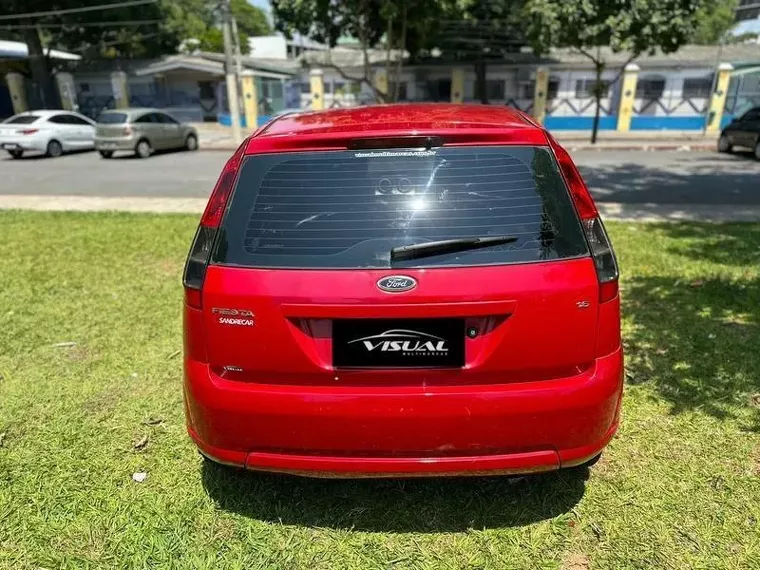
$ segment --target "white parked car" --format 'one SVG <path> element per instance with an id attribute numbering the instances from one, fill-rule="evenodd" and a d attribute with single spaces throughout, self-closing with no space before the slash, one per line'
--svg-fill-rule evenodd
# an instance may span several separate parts
<path id="1" fill-rule="evenodd" d="M 60 110 L 29 111 L 15 115 L 0 123 L 0 149 L 6 150 L 14 158 L 19 158 L 26 152 L 41 152 L 51 157 L 56 157 L 68 151 L 94 149 L 95 125 L 94 121 L 78 113 Z"/>

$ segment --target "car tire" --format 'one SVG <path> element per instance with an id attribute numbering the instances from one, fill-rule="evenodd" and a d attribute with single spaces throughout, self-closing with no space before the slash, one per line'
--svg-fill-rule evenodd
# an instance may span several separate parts
<path id="1" fill-rule="evenodd" d="M 53 158 L 60 157 L 63 153 L 63 149 L 61 143 L 54 139 L 49 141 L 46 148 L 46 156 Z"/>
<path id="2" fill-rule="evenodd" d="M 112 158 L 114 151 L 106 151 L 103 150 L 99 151 L 99 153 L 103 159 L 108 159 Z"/>
<path id="3" fill-rule="evenodd" d="M 187 136 L 185 143 L 186 150 L 190 151 L 194 151 L 198 150 L 198 140 L 196 136 L 191 134 Z"/>
<path id="4" fill-rule="evenodd" d="M 148 158 L 152 154 L 153 150 L 149 142 L 145 139 L 141 139 L 136 145 L 135 149 L 135 153 L 138 157 L 143 159 Z"/>
<path id="5" fill-rule="evenodd" d="M 724 153 L 731 153 L 733 150 L 733 146 L 730 142 L 727 136 L 722 134 L 719 139 L 717 147 L 719 152 Z"/>
<path id="6" fill-rule="evenodd" d="M 8 151 L 10 155 L 13 159 L 18 159 L 22 158 L 24 150 L 11 150 L 9 151 Z"/>

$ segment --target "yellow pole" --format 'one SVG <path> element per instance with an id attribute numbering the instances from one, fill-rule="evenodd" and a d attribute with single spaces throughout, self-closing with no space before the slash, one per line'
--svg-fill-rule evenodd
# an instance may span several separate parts
<path id="1" fill-rule="evenodd" d="M 247 129 L 252 132 L 258 128 L 258 106 L 256 85 L 254 72 L 250 70 L 246 70 L 242 72 L 242 89 L 244 105 L 244 111 Z"/>
<path id="2" fill-rule="evenodd" d="M 387 96 L 388 92 L 388 78 L 385 70 L 378 70 L 374 77 L 374 85 L 377 90 Z M 378 101 L 378 103 L 385 102 L 382 100 Z"/>
<path id="3" fill-rule="evenodd" d="M 715 88 L 711 96 L 706 132 L 717 133 L 720 129 L 721 122 L 727 94 L 730 79 L 733 66 L 728 63 L 722 63 L 718 66 L 717 75 L 717 79 L 715 83 Z"/>
<path id="4" fill-rule="evenodd" d="M 125 108 L 129 107 L 129 97 L 126 72 L 121 71 L 116 71 L 111 74 L 111 80 L 112 90 L 115 106 L 115 108 Z"/>
<path id="5" fill-rule="evenodd" d="M 310 73 L 311 108 L 313 110 L 320 110 L 324 109 L 324 90 L 323 71 L 320 69 L 312 69 Z"/>
<path id="6" fill-rule="evenodd" d="M 451 77 L 451 103 L 463 103 L 464 95 L 464 69 L 455 67 L 456 68 L 452 68 Z"/>
<path id="7" fill-rule="evenodd" d="M 545 67 L 538 67 L 535 72 L 535 82 L 533 108 L 533 117 L 539 124 L 543 124 L 546 113 L 546 106 L 548 90 L 549 76 L 549 70 Z"/>
<path id="8" fill-rule="evenodd" d="M 618 113 L 617 128 L 617 132 L 626 132 L 630 131 L 634 103 L 639 70 L 639 66 L 634 63 L 629 63 L 624 69 L 621 93 Z"/>
<path id="9" fill-rule="evenodd" d="M 24 86 L 24 76 L 19 73 L 14 72 L 6 73 L 6 81 L 9 89 L 14 113 L 18 114 L 28 110 L 25 87 Z"/>
<path id="10" fill-rule="evenodd" d="M 58 72 L 55 77 L 63 109 L 72 111 L 76 109 L 76 96 L 73 77 L 69 72 Z"/>

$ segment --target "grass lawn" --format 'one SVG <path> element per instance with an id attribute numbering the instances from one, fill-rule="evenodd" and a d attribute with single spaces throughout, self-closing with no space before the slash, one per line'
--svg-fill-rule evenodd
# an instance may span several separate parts
<path id="1" fill-rule="evenodd" d="M 502 478 L 388 481 L 314 480 L 244 473 L 204 465 L 185 433 L 181 389 L 180 273 L 197 217 L 169 216 L 0 212 L 0 568 L 18 570 L 29 568 L 353 568 L 585 569 L 590 568 L 760 568 L 760 413 L 751 396 L 760 390 L 760 225 L 610 225 L 623 270 L 624 320 L 628 373 L 621 430 L 587 480 L 561 473 L 514 481 Z M 134 472 L 148 473 L 142 484 L 131 480 Z"/>

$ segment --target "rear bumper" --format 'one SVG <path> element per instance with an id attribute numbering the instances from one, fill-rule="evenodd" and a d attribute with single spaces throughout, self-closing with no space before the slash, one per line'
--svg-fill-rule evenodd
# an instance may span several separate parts
<path id="1" fill-rule="evenodd" d="M 9 136 L 0 137 L 0 149 L 8 151 L 14 150 L 33 151 L 37 151 L 42 152 L 46 151 L 47 143 L 47 139 L 39 138 L 41 137 L 31 136 L 7 137 Z"/>
<path id="2" fill-rule="evenodd" d="M 137 140 L 133 137 L 119 137 L 115 138 L 99 137 L 95 137 L 95 146 L 98 151 L 134 151 Z"/>
<path id="3" fill-rule="evenodd" d="M 479 474 L 513 474 L 546 471 L 580 464 L 600 453 L 617 430 L 622 386 L 622 350 L 597 360 L 593 367 L 572 378 L 498 385 L 455 387 L 346 387 L 340 388 L 250 384 L 226 380 L 212 373 L 206 364 L 185 359 L 185 400 L 189 433 L 202 453 L 215 461 L 251 469 L 317 476 L 350 477 Z"/>

